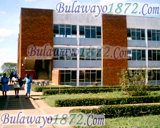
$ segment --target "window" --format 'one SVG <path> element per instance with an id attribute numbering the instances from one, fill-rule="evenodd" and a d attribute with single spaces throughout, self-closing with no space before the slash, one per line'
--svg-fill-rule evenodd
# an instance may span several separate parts
<path id="1" fill-rule="evenodd" d="M 132 50 L 128 50 L 128 54 L 127 57 L 128 55 L 128 60 L 134 60 L 141 61 L 146 60 L 146 53 L 145 52 L 147 51 L 143 50 L 139 50 L 133 49 Z"/>
<path id="2" fill-rule="evenodd" d="M 80 60 L 101 60 L 101 49 L 99 48 L 81 48 L 80 51 Z"/>
<path id="3" fill-rule="evenodd" d="M 76 48 L 54 48 L 53 51 L 53 59 L 56 60 L 77 60 L 78 49 Z"/>
<path id="4" fill-rule="evenodd" d="M 156 70 L 152 70 L 148 72 L 148 79 L 149 81 L 153 80 L 157 80 L 157 71 Z"/>
<path id="5" fill-rule="evenodd" d="M 76 38 L 77 36 L 77 26 L 75 25 L 62 25 L 54 24 L 53 27 L 53 31 L 54 37 L 63 37 L 72 38 Z"/>
<path id="6" fill-rule="evenodd" d="M 148 36 L 148 40 L 155 41 L 160 41 L 160 30 L 147 30 Z"/>
<path id="7" fill-rule="evenodd" d="M 79 81 L 83 83 L 84 82 L 101 82 L 101 70 L 80 70 L 79 77 Z"/>
<path id="8" fill-rule="evenodd" d="M 80 26 L 79 28 L 80 38 L 101 38 L 101 27 L 91 26 Z"/>
<path id="9" fill-rule="evenodd" d="M 130 40 L 145 40 L 145 30 L 143 29 L 137 29 L 127 28 L 127 39 Z"/>
<path id="10" fill-rule="evenodd" d="M 148 60 L 155 61 L 160 61 L 160 50 L 148 50 Z"/>
<path id="11" fill-rule="evenodd" d="M 62 70 L 61 69 L 60 74 L 61 78 L 60 76 L 61 82 L 62 84 L 69 83 L 75 83 L 77 78 L 76 79 L 77 75 L 76 73 L 78 73 L 74 70 Z"/>

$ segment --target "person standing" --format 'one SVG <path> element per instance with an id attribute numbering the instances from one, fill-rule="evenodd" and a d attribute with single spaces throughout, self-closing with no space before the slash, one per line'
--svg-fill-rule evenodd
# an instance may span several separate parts
<path id="1" fill-rule="evenodd" d="M 12 71 L 9 77 L 10 81 L 10 85 L 11 84 L 13 83 L 12 79 L 13 77 L 13 73 Z"/>
<path id="2" fill-rule="evenodd" d="M 20 86 L 17 75 L 16 73 L 13 73 L 13 77 L 12 80 L 14 84 L 13 87 L 15 91 L 15 98 L 19 98 L 19 94 Z"/>
<path id="3" fill-rule="evenodd" d="M 7 91 L 9 90 L 8 87 L 8 82 L 10 80 L 6 77 L 6 73 L 4 73 L 2 78 L 1 79 L 1 84 L 2 82 L 1 89 L 3 94 L 3 98 L 4 96 L 7 97 Z"/>
<path id="4" fill-rule="evenodd" d="M 25 86 L 26 96 L 26 100 L 29 96 L 30 97 L 30 91 L 31 87 L 32 79 L 29 75 L 30 74 L 26 74 L 26 77 L 24 78 Z M 28 97 L 27 95 L 28 93 L 29 95 Z"/>

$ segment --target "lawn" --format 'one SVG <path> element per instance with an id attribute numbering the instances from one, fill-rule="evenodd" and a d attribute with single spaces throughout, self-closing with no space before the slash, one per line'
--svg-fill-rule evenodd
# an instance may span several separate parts
<path id="1" fill-rule="evenodd" d="M 160 115 L 149 115 L 149 116 L 133 117 L 123 117 L 119 118 L 107 119 L 105 121 L 105 126 L 98 127 L 98 128 L 160 128 Z M 97 128 L 97 127 L 93 127 L 93 128 Z"/>
<path id="2" fill-rule="evenodd" d="M 55 100 L 58 99 L 63 99 L 67 98 L 68 99 L 83 98 L 95 98 L 93 97 L 99 98 L 97 97 L 102 98 L 119 98 L 123 97 L 123 95 L 127 94 L 124 92 L 108 92 L 106 93 L 101 93 L 93 94 L 95 93 L 83 94 L 65 94 L 59 95 L 45 96 L 41 96 L 41 100 L 42 99 L 49 105 L 53 107 L 55 106 Z"/>
<path id="3" fill-rule="evenodd" d="M 67 99 L 65 98 L 69 99 L 84 98 L 120 98 L 128 96 L 126 94 L 126 92 L 118 91 L 120 92 L 115 92 L 99 93 L 95 94 L 91 93 L 87 94 L 65 94 L 59 95 L 45 96 L 41 96 L 41 100 L 42 98 L 46 103 L 52 107 L 55 107 L 55 100 L 58 99 Z M 150 95 L 160 95 L 160 91 L 152 91 L 151 90 Z"/>

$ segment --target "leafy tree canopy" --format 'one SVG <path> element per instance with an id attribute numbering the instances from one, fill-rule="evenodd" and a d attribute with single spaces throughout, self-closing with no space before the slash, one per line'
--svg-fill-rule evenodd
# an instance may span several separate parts
<path id="1" fill-rule="evenodd" d="M 11 63 L 7 62 L 9 63 L 5 63 L 1 66 L 1 70 L 7 74 L 8 75 L 10 75 L 10 73 L 15 72 L 17 72 L 17 64 L 15 63 Z"/>

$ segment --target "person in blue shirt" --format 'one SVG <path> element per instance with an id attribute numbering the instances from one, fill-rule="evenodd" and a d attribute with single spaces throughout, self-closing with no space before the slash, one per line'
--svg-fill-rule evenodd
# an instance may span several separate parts
<path id="1" fill-rule="evenodd" d="M 10 80 L 6 77 L 6 73 L 4 73 L 2 78 L 1 79 L 1 84 L 2 82 L 1 89 L 3 94 L 3 98 L 4 96 L 7 97 L 7 91 L 9 90 L 8 87 L 8 82 Z"/>
<path id="2" fill-rule="evenodd" d="M 26 100 L 28 98 L 27 95 L 28 93 L 30 98 L 30 91 L 31 87 L 32 79 L 29 75 L 30 74 L 26 74 L 26 77 L 24 78 L 25 86 L 26 96 Z"/>

